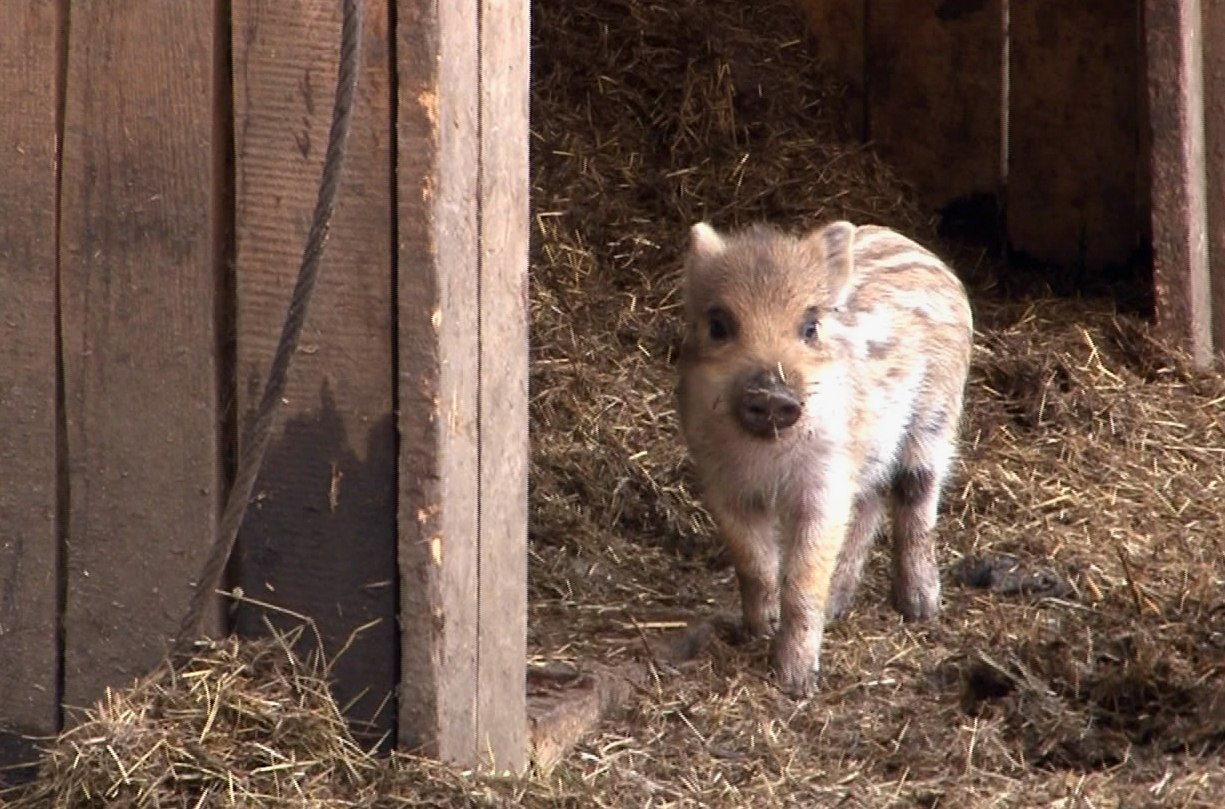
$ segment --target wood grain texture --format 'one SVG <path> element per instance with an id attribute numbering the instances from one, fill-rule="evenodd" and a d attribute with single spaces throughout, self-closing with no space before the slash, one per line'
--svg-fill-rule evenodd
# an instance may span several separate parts
<path id="1" fill-rule="evenodd" d="M 525 681 L 526 633 L 527 301 L 527 210 L 528 3 L 473 0 L 448 4 L 410 2 L 399 5 L 399 156 L 400 542 L 403 641 L 402 645 L 401 744 L 470 766 L 519 771 L 525 766 L 527 745 Z"/>
<path id="2" fill-rule="evenodd" d="M 330 660 L 358 633 L 332 670 L 337 698 L 362 739 L 395 738 L 395 688 L 397 668 L 395 502 L 395 437 L 393 417 L 392 135 L 388 6 L 384 0 L 365 0 L 361 71 L 339 196 L 317 287 L 293 364 L 278 422 L 238 543 L 237 578 L 247 596 L 311 617 L 317 624 Z M 238 413 L 245 424 L 257 403 L 285 315 L 315 205 L 330 125 L 339 54 L 341 4 L 298 0 L 234 0 L 233 11 L 235 151 Z M 264 610 L 246 605 L 237 611 L 236 629 L 247 635 L 264 633 Z M 298 619 L 269 612 L 274 625 L 293 625 Z"/>
<path id="3" fill-rule="evenodd" d="M 865 96 L 866 0 L 796 0 L 806 14 L 819 58 L 846 83 L 846 120 L 852 137 L 865 138 L 867 130 Z"/>
<path id="4" fill-rule="evenodd" d="M 525 677 L 527 593 L 528 357 L 528 272 L 529 200 L 528 196 L 529 4 L 526 0 L 481 0 L 481 89 L 480 422 L 480 540 L 478 749 L 486 752 L 494 769 L 519 772 L 526 764 L 527 737 Z"/>
<path id="5" fill-rule="evenodd" d="M 1202 4 L 1203 22 L 1203 78 L 1205 133 L 1206 204 L 1210 269 L 1211 301 L 1214 351 L 1219 362 L 1225 358 L 1225 2 L 1207 2 Z"/>
<path id="6" fill-rule="evenodd" d="M 1205 157 L 1202 65 L 1203 22 L 1199 0 L 1145 0 L 1149 116 L 1152 136 L 1152 218 L 1156 311 L 1159 326 L 1191 353 L 1196 364 L 1207 367 L 1212 361 L 1212 337 L 1205 178 Z"/>
<path id="7" fill-rule="evenodd" d="M 1138 103 L 1136 88 L 1140 80 L 1138 13 L 1134 3 L 1111 0 L 1088 0 L 1071 4 L 1057 0 L 1034 0 L 1012 4 L 1010 135 L 1010 166 L 1007 202 L 1009 238 L 1013 247 L 1038 259 L 1091 272 L 1127 261 L 1139 243 L 1139 221 L 1146 208 L 1137 197 Z"/>
<path id="8" fill-rule="evenodd" d="M 64 385 L 70 500 L 67 529 L 64 635 L 64 699 L 69 706 L 90 703 L 109 685 L 124 685 L 162 659 L 189 599 L 195 574 L 213 537 L 218 504 L 218 458 L 214 310 L 213 203 L 214 10 L 209 3 L 172 4 L 135 0 L 121 4 L 73 4 L 69 31 L 62 175 L 61 263 Z"/>
<path id="9" fill-rule="evenodd" d="M 995 194 L 1000 182 L 1002 87 L 1002 14 L 1000 0 L 969 0 L 960 3 L 943 0 L 909 0 L 905 2 L 877 2 L 869 4 L 866 82 L 867 88 L 868 137 L 877 143 L 883 156 L 914 184 L 920 201 L 933 211 L 952 201 L 978 193 Z"/>
<path id="10" fill-rule="evenodd" d="M 56 154 L 60 25 L 54 3 L 35 3 L 13 8 L 0 32 L 0 103 L 6 112 L 0 119 L 0 143 L 5 145 L 4 191 L 0 196 L 0 343 L 4 348 L 4 370 L 0 375 L 0 453 L 6 472 L 0 487 L 0 655 L 0 732 L 48 735 L 58 731 L 58 618 L 56 346 Z M 0 744 L 0 766 L 8 763 Z"/>
<path id="11" fill-rule="evenodd" d="M 399 139 L 398 172 L 398 309 L 400 466 L 399 507 L 402 640 L 400 720 L 400 745 L 468 765 L 477 763 L 477 711 L 479 531 L 478 404 L 480 334 L 478 196 L 480 145 L 478 127 L 479 102 L 478 5 L 476 0 L 438 4 L 428 0 L 409 0 L 398 3 Z"/>

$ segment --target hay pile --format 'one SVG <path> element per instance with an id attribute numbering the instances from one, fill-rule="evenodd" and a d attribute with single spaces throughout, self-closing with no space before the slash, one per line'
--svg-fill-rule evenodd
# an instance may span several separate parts
<path id="1" fill-rule="evenodd" d="M 767 647 L 716 642 L 690 664 L 661 665 L 627 708 L 553 771 L 518 780 L 481 779 L 414 758 L 372 763 L 335 726 L 335 710 L 276 647 L 220 647 L 203 654 L 198 666 L 224 676 L 153 680 L 101 707 L 92 729 L 67 735 L 47 758 L 45 781 L 17 805 L 93 805 L 80 797 L 116 790 L 114 804 L 186 806 L 211 789 L 202 805 L 228 805 L 230 788 L 248 805 L 400 806 L 655 807 L 1217 807 L 1225 804 L 1225 609 L 1221 602 L 1225 380 L 1195 373 L 1136 319 L 1115 314 L 1109 301 L 999 300 L 986 263 L 940 242 L 900 181 L 866 149 L 845 144 L 840 93 L 803 42 L 804 20 L 785 0 L 535 0 L 534 11 L 532 318 L 533 322 L 531 648 L 535 661 L 647 659 L 644 641 L 684 622 L 737 610 L 733 575 L 713 542 L 677 433 L 671 393 L 677 332 L 677 262 L 689 223 L 704 217 L 723 227 L 763 219 L 798 228 L 837 216 L 892 225 L 952 255 L 973 287 L 979 332 L 968 398 L 963 452 L 938 531 L 945 574 L 945 613 L 933 626 L 906 626 L 886 605 L 885 558 L 874 554 L 856 609 L 827 632 L 821 693 L 800 703 L 779 695 L 766 677 Z M 260 670 L 270 682 L 245 681 L 246 695 L 222 687 Z M 203 734 L 202 751 L 182 740 Z"/>
<path id="2" fill-rule="evenodd" d="M 241 642 L 232 639 L 199 646 L 191 661 L 178 672 L 164 665 L 126 690 L 110 692 L 49 748 L 41 761 L 38 778 L 13 807 L 163 807 L 252 806 L 269 807 L 340 806 L 372 794 L 377 762 L 353 743 L 319 666 L 304 664 L 293 655 L 294 636 L 280 636 L 271 639 Z"/>

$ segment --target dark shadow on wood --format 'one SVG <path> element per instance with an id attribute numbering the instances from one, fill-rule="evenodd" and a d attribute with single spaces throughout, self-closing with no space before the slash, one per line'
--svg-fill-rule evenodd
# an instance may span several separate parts
<path id="1" fill-rule="evenodd" d="M 0 727 L 0 790 L 6 789 L 27 783 L 36 776 L 39 753 L 37 742 L 19 730 Z"/>
<path id="2" fill-rule="evenodd" d="M 289 417 L 280 436 L 269 447 L 253 501 L 240 534 L 236 557 L 237 579 L 246 596 L 311 617 L 317 625 L 332 671 L 333 691 L 359 741 L 368 744 L 381 739 L 381 750 L 394 744 L 399 655 L 397 613 L 395 490 L 395 436 L 391 414 L 371 423 L 365 435 L 349 437 L 328 384 L 323 385 L 318 411 Z M 235 630 L 242 636 L 258 636 L 266 633 L 265 617 L 280 631 L 301 624 L 295 617 L 241 603 L 235 611 Z M 313 652 L 313 635 L 304 632 L 302 654 Z M 357 630 L 348 650 L 336 657 Z"/>

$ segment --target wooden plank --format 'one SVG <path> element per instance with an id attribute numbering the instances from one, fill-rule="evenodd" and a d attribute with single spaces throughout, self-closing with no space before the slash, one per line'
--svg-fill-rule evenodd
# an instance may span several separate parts
<path id="1" fill-rule="evenodd" d="M 1148 262 L 1151 269 L 1152 223 L 1152 152 L 1153 134 L 1150 120 L 1147 58 L 1144 29 L 1146 28 L 1142 22 L 1138 58 L 1139 66 L 1137 80 L 1133 90 L 1137 100 L 1137 120 L 1136 193 L 1138 213 L 1137 225 L 1141 246 L 1147 246 L 1150 254 Z"/>
<path id="2" fill-rule="evenodd" d="M 739 615 L 721 614 L 689 624 L 682 630 L 650 638 L 647 647 L 651 663 L 631 662 L 614 666 L 596 662 L 584 672 L 567 664 L 547 664 L 528 670 L 528 719 L 532 765 L 546 774 L 608 715 L 621 707 L 635 690 L 647 686 L 660 663 L 679 668 L 704 656 L 717 636 L 727 641 L 739 631 Z"/>
<path id="3" fill-rule="evenodd" d="M 214 10 L 210 4 L 134 1 L 121 4 L 73 4 L 69 34 L 62 169 L 61 306 L 69 487 L 64 626 L 64 700 L 79 706 L 147 671 L 163 657 L 189 599 L 193 580 L 214 534 L 219 478 L 216 380 L 214 214 Z"/>
<path id="4" fill-rule="evenodd" d="M 399 357 L 401 642 L 400 744 L 467 766 L 477 764 L 478 512 L 479 259 L 478 222 L 479 109 L 478 0 L 438 4 L 428 0 L 402 0 L 397 4 L 398 110 Z"/>
<path id="5" fill-rule="evenodd" d="M 480 176 L 480 496 L 478 745 L 495 769 L 518 771 L 524 767 L 527 745 L 525 679 L 527 594 L 528 400 L 528 289 L 529 185 L 528 169 L 529 59 L 529 0 L 482 0 L 480 18 L 481 133 Z"/>
<path id="6" fill-rule="evenodd" d="M 56 157 L 59 60 L 61 23 L 55 4 L 39 3 L 14 7 L 0 33 L 0 102 L 7 113 L 0 117 L 0 143 L 5 144 L 4 193 L 0 197 L 0 341 L 3 371 L 0 390 L 0 456 L 4 461 L 4 478 L 0 485 L 0 664 L 0 733 L 53 734 L 58 730 L 58 518 L 56 378 Z M 17 746 L 0 743 L 0 767 L 13 763 L 5 749 L 20 757 Z"/>
<path id="7" fill-rule="evenodd" d="M 867 131 L 865 78 L 866 14 L 867 0 L 796 0 L 807 16 L 818 56 L 846 85 L 846 119 L 851 135 L 863 139 Z"/>
<path id="8" fill-rule="evenodd" d="M 465 765 L 517 770 L 525 765 L 527 734 L 525 691 L 527 394 L 527 198 L 528 6 L 522 1 L 475 0 L 459 3 L 404 2 L 398 6 L 399 90 L 400 359 L 402 648 L 401 743 Z"/>
<path id="9" fill-rule="evenodd" d="M 1214 350 L 1219 360 L 1225 352 L 1225 2 L 1202 3 L 1203 23 L 1203 78 L 1206 151 L 1206 207 L 1208 219 L 1208 234 L 1213 341 Z"/>
<path id="10" fill-rule="evenodd" d="M 1002 0 L 955 2 L 944 0 L 908 0 L 904 2 L 875 2 L 868 5 L 867 86 L 868 137 L 877 143 L 883 156 L 915 185 L 919 200 L 930 210 L 942 210 L 948 203 L 977 195 L 997 194 L 1000 184 L 1002 89 Z"/>
<path id="11" fill-rule="evenodd" d="M 332 659 L 358 629 L 362 630 L 332 668 L 336 696 L 361 738 L 395 740 L 395 687 L 398 670 L 395 514 L 395 434 L 393 420 L 392 208 L 389 13 L 385 0 L 365 0 L 361 74 L 339 197 L 319 281 L 288 382 L 284 404 L 240 538 L 236 564 L 238 579 L 246 595 L 313 618 L 320 630 L 326 654 Z M 236 194 L 236 260 L 238 403 L 244 421 L 255 407 L 278 339 L 314 209 L 331 120 L 339 51 L 341 4 L 298 0 L 236 0 L 233 4 Z M 264 632 L 263 610 L 246 605 L 237 611 L 237 629 L 245 635 Z M 293 625 L 297 618 L 269 613 L 275 625 Z"/>
<path id="12" fill-rule="evenodd" d="M 1137 156 L 1139 56 L 1138 10 L 1135 4 L 1113 0 L 1088 0 L 1071 4 L 1058 0 L 1032 0 L 1012 5 L 1011 26 L 1009 182 L 1007 196 L 1007 227 L 1012 247 L 1042 261 L 1093 271 L 1125 263 L 1137 248 L 1141 211 L 1137 198 Z"/>
<path id="13" fill-rule="evenodd" d="M 1149 109 L 1152 138 L 1152 219 L 1157 324 L 1191 353 L 1196 364 L 1207 367 L 1212 361 L 1211 303 L 1208 264 L 1202 65 L 1202 20 L 1200 0 L 1145 0 Z"/>

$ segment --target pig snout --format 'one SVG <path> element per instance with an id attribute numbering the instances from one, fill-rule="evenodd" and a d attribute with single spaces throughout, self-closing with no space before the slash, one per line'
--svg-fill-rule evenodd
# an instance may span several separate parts
<path id="1" fill-rule="evenodd" d="M 736 407 L 737 420 L 748 433 L 760 437 L 775 437 L 796 424 L 802 414 L 803 403 L 786 383 L 774 372 L 764 371 L 750 378 L 743 386 Z"/>

